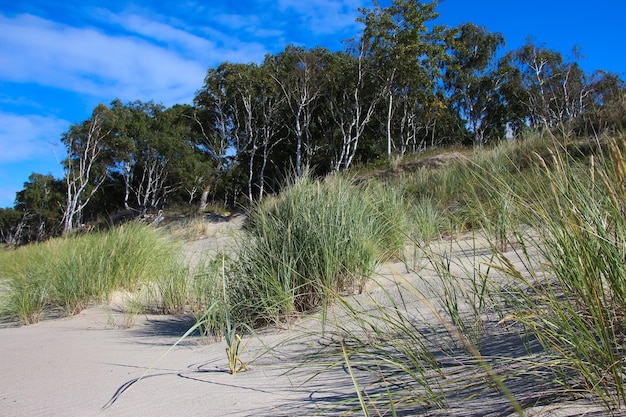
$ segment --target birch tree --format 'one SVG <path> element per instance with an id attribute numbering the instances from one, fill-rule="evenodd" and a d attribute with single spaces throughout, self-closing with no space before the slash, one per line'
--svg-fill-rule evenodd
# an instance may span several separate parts
<path id="1" fill-rule="evenodd" d="M 436 10 L 437 2 L 426 3 L 416 0 L 393 0 L 391 7 L 381 8 L 376 1 L 373 10 L 363 9 L 359 19 L 365 26 L 363 36 L 368 56 L 374 63 L 386 103 L 385 121 L 386 141 L 386 153 L 390 155 L 394 147 L 394 128 L 397 124 L 396 111 L 404 105 L 406 115 L 405 122 L 414 121 L 415 102 L 420 101 L 432 100 L 439 77 L 439 66 L 442 61 L 445 50 L 442 41 L 443 27 L 435 25 L 431 26 L 427 24 L 438 17 Z"/>
<path id="2" fill-rule="evenodd" d="M 111 129 L 107 127 L 106 118 L 110 112 L 108 108 L 101 104 L 96 107 L 90 119 L 80 124 L 74 125 L 62 136 L 62 141 L 66 147 L 68 156 L 64 163 L 65 175 L 64 177 L 67 189 L 66 204 L 63 216 L 63 235 L 70 233 L 76 226 L 82 222 L 82 211 L 107 178 L 108 166 L 106 162 L 108 149 L 107 141 L 110 137 Z"/>
<path id="3" fill-rule="evenodd" d="M 127 210 L 136 210 L 141 212 L 164 205 L 167 196 L 181 187 L 182 175 L 180 166 L 187 163 L 186 159 L 192 158 L 185 140 L 185 132 L 179 128 L 179 108 L 167 109 L 162 105 L 151 102 L 134 101 L 123 106 L 118 100 L 111 104 L 115 116 L 115 128 L 116 138 L 119 144 L 116 155 L 124 182 L 124 205 Z"/>
<path id="4" fill-rule="evenodd" d="M 210 190 L 220 178 L 226 175 L 236 162 L 237 152 L 233 150 L 233 146 L 239 145 L 233 141 L 233 129 L 234 125 L 232 104 L 227 85 L 226 73 L 231 64 L 224 63 L 214 69 L 209 69 L 203 87 L 196 95 L 194 99 L 195 108 L 192 114 L 187 116 L 192 122 L 197 138 L 196 142 L 198 150 L 208 155 L 213 165 L 212 171 L 201 177 L 202 191 L 198 206 L 198 212 L 202 213 L 207 205 Z M 230 150 L 231 156 L 227 155 Z"/>
<path id="5" fill-rule="evenodd" d="M 289 110 L 289 121 L 287 125 L 294 135 L 296 140 L 295 155 L 295 170 L 298 177 L 303 175 L 303 166 L 309 164 L 315 151 L 312 140 L 312 134 L 311 130 L 314 118 L 314 113 L 319 105 L 325 86 L 324 68 L 329 51 L 323 48 L 315 48 L 308 51 L 300 47 L 288 46 L 285 51 L 272 58 L 270 62 L 266 61 L 265 65 L 273 69 L 271 75 L 282 91 Z"/>
<path id="6" fill-rule="evenodd" d="M 247 139 L 247 149 L 246 154 L 242 156 L 248 160 L 247 186 L 248 198 L 251 202 L 256 196 L 261 200 L 265 192 L 265 173 L 274 148 L 287 138 L 286 134 L 279 135 L 280 131 L 285 129 L 281 118 L 286 98 L 277 87 L 273 78 L 269 74 L 268 69 L 265 65 L 259 66 L 251 64 L 236 66 L 237 72 L 233 79 L 234 89 L 240 102 L 239 111 L 242 115 L 237 119 Z M 255 183 L 257 190 L 255 194 Z"/>
<path id="7" fill-rule="evenodd" d="M 356 154 L 360 140 L 366 128 L 372 120 L 375 111 L 381 95 L 373 85 L 372 80 L 373 75 L 369 63 L 365 58 L 364 40 L 360 39 L 356 48 L 356 58 L 346 54 L 335 54 L 333 64 L 329 73 L 330 78 L 328 100 L 330 111 L 330 116 L 334 121 L 340 133 L 340 141 L 333 151 L 331 158 L 331 166 L 334 171 L 344 170 L 349 168 Z"/>
<path id="8" fill-rule="evenodd" d="M 585 111 L 586 100 L 591 94 L 585 75 L 575 60 L 571 62 L 565 62 L 561 54 L 544 47 L 538 47 L 529 39 L 526 44 L 520 48 L 507 54 L 506 59 L 514 65 L 517 71 L 515 79 L 520 83 L 518 100 L 526 106 L 530 127 L 541 128 L 550 132 L 554 129 L 560 129 L 565 136 L 569 135 L 570 123 Z M 574 58 L 578 58 L 578 52 L 574 48 Z"/>
<path id="9" fill-rule="evenodd" d="M 474 145 L 481 146 L 487 141 L 487 132 L 496 131 L 504 125 L 501 117 L 503 104 L 500 98 L 499 90 L 503 80 L 496 71 L 495 62 L 495 56 L 498 48 L 504 45 L 504 39 L 501 34 L 488 32 L 486 28 L 480 27 L 469 22 L 449 31 L 447 41 L 450 49 L 449 60 L 446 64 L 444 80 L 444 84 L 450 95 L 451 101 L 454 107 L 465 120 L 474 136 Z"/>

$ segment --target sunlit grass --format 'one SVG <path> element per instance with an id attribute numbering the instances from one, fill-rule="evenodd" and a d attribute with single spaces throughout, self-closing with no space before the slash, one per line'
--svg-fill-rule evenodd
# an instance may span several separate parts
<path id="1" fill-rule="evenodd" d="M 623 137 L 596 147 L 587 157 L 555 142 L 517 164 L 514 154 L 520 150 L 509 146 L 458 166 L 444 168 L 448 173 L 427 173 L 434 190 L 427 195 L 426 209 L 419 209 L 418 223 L 431 230 L 439 223 L 429 207 L 450 207 L 444 216 L 458 225 L 422 234 L 441 238 L 427 239 L 415 234 L 413 257 L 404 264 L 412 280 L 403 272 L 373 280 L 366 294 L 356 299 L 337 295 L 337 314 L 326 319 L 325 349 L 310 358 L 312 362 L 350 368 L 347 380 L 359 392 L 336 407 L 370 415 L 426 412 L 431 408 L 455 407 L 450 401 L 468 401 L 497 392 L 509 403 L 511 413 L 523 414 L 523 407 L 581 398 L 603 405 L 609 411 L 624 407 L 625 320 L 626 268 L 626 167 Z M 516 353 L 494 347 L 492 338 L 516 341 Z M 461 240 L 447 234 L 452 230 L 469 229 L 473 232 Z M 416 176 L 420 184 L 413 191 L 424 187 L 424 177 Z"/>
<path id="2" fill-rule="evenodd" d="M 626 405 L 624 378 L 626 328 L 624 324 L 626 309 L 626 165 L 623 138 L 608 142 L 604 154 L 590 156 L 589 163 L 583 165 L 568 153 L 556 150 L 551 156 L 551 161 L 539 160 L 549 181 L 541 192 L 551 197 L 534 203 L 519 205 L 519 209 L 535 226 L 536 238 L 519 237 L 521 255 L 526 261 L 527 268 L 521 271 L 514 267 L 504 255 L 500 256 L 505 270 L 511 278 L 510 287 L 503 299 L 516 308 L 510 311 L 507 319 L 521 323 L 540 340 L 546 351 L 550 352 L 560 384 L 567 390 L 592 394 L 610 409 Z M 538 247 L 543 261 L 540 265 L 528 258 L 525 249 L 531 246 Z"/>
<path id="3" fill-rule="evenodd" d="M 136 224 L 128 224 L 108 231 L 60 239 L 55 239 L 1 253 L 0 273 L 5 279 L 6 292 L 3 309 L 5 319 L 18 319 L 26 324 L 37 322 L 43 313 L 75 315 L 92 303 L 106 302 L 114 291 L 136 291 L 149 282 L 161 277 L 181 274 L 183 269 L 178 260 L 178 249 L 174 244 L 164 239 L 157 230 Z"/>
<path id="4" fill-rule="evenodd" d="M 266 199 L 249 212 L 249 224 L 239 243 L 234 260 L 227 275 L 228 301 L 232 308 L 234 317 L 249 323 L 258 321 L 279 323 L 296 315 L 324 305 L 329 301 L 328 291 L 359 292 L 378 263 L 401 253 L 405 237 L 406 207 L 399 192 L 384 186 L 358 187 L 347 177 L 333 176 L 319 182 L 306 177 L 297 180 L 278 197 Z"/>
<path id="5" fill-rule="evenodd" d="M 91 303 L 106 300 L 113 291 L 150 291 L 145 303 L 163 313 L 194 314 L 205 331 L 225 340 L 230 373 L 244 371 L 242 332 L 252 332 L 255 325 L 284 324 L 301 315 L 321 309 L 322 331 L 313 335 L 323 349 L 308 359 L 332 368 L 346 369 L 346 382 L 355 388 L 355 395 L 336 407 L 368 415 L 397 415 L 450 407 L 453 400 L 468 401 L 488 393 L 505 397 L 510 411 L 522 415 L 522 407 L 568 398 L 585 398 L 613 411 L 626 405 L 624 378 L 626 327 L 626 153 L 622 136 L 591 146 L 541 142 L 536 138 L 520 144 L 506 144 L 436 170 L 422 170 L 393 181 L 358 184 L 347 176 L 334 176 L 318 181 L 305 177 L 294 181 L 284 192 L 251 208 L 247 224 L 231 253 L 202 260 L 193 267 L 181 263 L 177 247 L 152 228 L 129 225 L 103 233 L 49 242 L 0 253 L 0 295 L 3 317 L 31 323 L 50 313 L 75 314 Z M 491 340 L 496 337 L 513 342 L 516 351 L 506 357 Z M 380 265 L 394 260 L 399 269 L 383 275 Z M 517 392 L 511 386 L 521 381 L 534 392 Z"/>

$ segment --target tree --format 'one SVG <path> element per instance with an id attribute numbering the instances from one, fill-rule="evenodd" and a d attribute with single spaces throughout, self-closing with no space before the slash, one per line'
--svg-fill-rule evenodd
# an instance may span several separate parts
<path id="1" fill-rule="evenodd" d="M 196 119 L 201 130 L 205 146 L 215 158 L 217 167 L 224 175 L 230 171 L 238 168 L 246 170 L 246 193 L 249 200 L 262 197 L 265 191 L 265 173 L 274 148 L 288 137 L 288 118 L 285 105 L 286 99 L 283 91 L 272 75 L 275 68 L 274 63 L 264 62 L 261 66 L 254 64 L 238 64 L 224 63 L 214 70 L 210 70 L 203 88 L 196 98 L 197 105 L 205 114 L 204 122 Z M 225 153 L 229 154 L 228 158 L 224 158 Z"/>
<path id="2" fill-rule="evenodd" d="M 268 74 L 268 69 L 264 65 L 259 68 L 255 68 L 252 75 L 254 82 L 251 87 L 255 97 L 250 102 L 249 108 L 254 110 L 250 120 L 254 122 L 254 135 L 253 147 L 249 157 L 248 198 L 253 199 L 252 184 L 254 165 L 254 158 L 258 150 L 261 154 L 258 170 L 258 198 L 262 199 L 265 192 L 266 178 L 265 178 L 267 166 L 270 161 L 274 148 L 288 138 L 281 116 L 283 114 L 286 100 L 277 87 L 276 83 Z"/>
<path id="3" fill-rule="evenodd" d="M 314 120 L 314 114 L 320 105 L 324 90 L 326 80 L 324 70 L 329 59 L 330 53 L 327 49 L 318 47 L 311 50 L 306 50 L 300 47 L 289 46 L 282 52 L 274 57 L 267 57 L 264 66 L 270 70 L 270 75 L 280 87 L 282 91 L 289 110 L 289 120 L 286 125 L 290 131 L 294 134 L 296 142 L 295 157 L 295 170 L 298 177 L 303 176 L 303 165 L 309 165 L 312 159 L 315 150 L 312 141 L 312 127 Z"/>
<path id="4" fill-rule="evenodd" d="M 137 101 L 124 105 L 116 99 L 111 106 L 112 112 L 115 116 L 114 131 L 119 144 L 115 157 L 124 182 L 124 205 L 126 209 L 133 209 L 141 211 L 162 207 L 168 195 L 174 192 L 181 186 L 182 180 L 176 168 L 185 159 L 190 157 L 185 141 L 185 130 L 179 127 L 180 121 L 176 112 L 159 104 Z"/>
<path id="5" fill-rule="evenodd" d="M 416 105 L 420 103 L 432 102 L 436 96 L 436 87 L 440 76 L 439 65 L 443 58 L 446 49 L 442 43 L 444 28 L 436 25 L 429 27 L 428 22 L 437 18 L 438 14 L 435 10 L 437 2 L 425 3 L 415 0 L 394 0 L 390 7 L 381 8 L 376 1 L 374 10 L 362 9 L 362 16 L 359 20 L 364 24 L 363 39 L 368 58 L 372 60 L 380 81 L 387 104 L 385 120 L 387 144 L 386 151 L 390 156 L 393 146 L 393 133 L 394 126 L 406 134 L 415 129 L 406 129 L 406 123 L 414 123 L 417 119 L 415 115 Z M 395 119 L 395 113 L 398 108 L 403 108 L 402 115 Z"/>
<path id="6" fill-rule="evenodd" d="M 374 80 L 370 62 L 365 59 L 365 49 L 364 38 L 353 40 L 354 55 L 339 53 L 333 55 L 332 64 L 328 66 L 327 75 L 329 79 L 328 86 L 328 103 L 330 116 L 334 121 L 340 133 L 340 139 L 337 146 L 331 147 L 331 168 L 335 171 L 349 168 L 356 154 L 360 142 L 365 130 L 372 120 L 380 97 L 379 91 L 375 88 Z"/>
<path id="7" fill-rule="evenodd" d="M 228 175 L 231 170 L 236 167 L 243 145 L 239 140 L 234 130 L 237 125 L 234 117 L 230 87 L 227 75 L 232 64 L 224 63 L 213 69 L 208 69 L 203 88 L 199 90 L 194 99 L 195 106 L 191 115 L 186 116 L 193 122 L 196 148 L 210 158 L 212 162 L 211 170 L 201 177 L 202 191 L 198 211 L 203 212 L 206 207 L 210 190 L 220 179 Z"/>
<path id="8" fill-rule="evenodd" d="M 495 56 L 498 48 L 504 45 L 504 39 L 501 34 L 488 32 L 486 28 L 469 23 L 448 31 L 447 38 L 450 60 L 445 64 L 444 85 L 449 93 L 453 106 L 466 121 L 474 137 L 474 144 L 479 146 L 486 143 L 490 130 L 500 134 L 503 130 L 503 105 L 499 91 L 503 78 L 499 76 L 495 66 Z"/>
<path id="9" fill-rule="evenodd" d="M 100 104 L 94 109 L 91 118 L 79 124 L 72 125 L 69 130 L 62 137 L 62 141 L 66 148 L 68 156 L 64 163 L 66 188 L 67 192 L 65 208 L 63 216 L 63 235 L 70 233 L 81 220 L 82 211 L 107 178 L 109 166 L 111 145 L 108 140 L 112 140 L 111 129 L 106 118 L 110 117 L 110 110 L 104 105 Z"/>
<path id="10" fill-rule="evenodd" d="M 519 71 L 513 78 L 519 83 L 521 87 L 510 89 L 522 95 L 517 98 L 526 106 L 530 126 L 534 128 L 542 128 L 548 131 L 559 128 L 564 135 L 569 135 L 570 123 L 585 111 L 584 105 L 586 97 L 590 94 L 584 73 L 576 62 L 565 63 L 561 54 L 543 47 L 537 46 L 529 39 L 526 44 L 517 50 L 510 52 L 506 58 Z M 574 49 L 574 57 L 578 57 L 577 49 Z"/>
<path id="11" fill-rule="evenodd" d="M 64 181 L 55 179 L 52 175 L 45 175 L 34 173 L 29 176 L 28 181 L 24 183 L 24 188 L 20 191 L 16 193 L 16 198 L 15 209 L 23 214 L 22 238 L 27 241 L 38 241 L 57 234 L 62 221 L 65 196 L 65 186 Z"/>
<path id="12" fill-rule="evenodd" d="M 263 197 L 265 185 L 265 171 L 273 148 L 286 137 L 277 138 L 277 134 L 283 125 L 283 121 L 279 117 L 279 113 L 285 100 L 275 81 L 269 76 L 267 67 L 253 64 L 230 65 L 226 74 L 227 88 L 231 97 L 231 108 L 233 120 L 232 135 L 235 140 L 238 158 L 242 162 L 247 161 L 247 196 L 251 202 L 255 197 L 255 183 L 257 186 L 259 199 Z M 257 170 L 257 156 L 259 152 L 261 159 Z"/>
<path id="13" fill-rule="evenodd" d="M 592 134 L 597 135 L 602 132 L 607 131 L 611 133 L 622 131 L 626 128 L 626 85 L 619 75 L 599 70 L 592 74 L 588 87 L 590 94 L 585 97 L 585 111 L 579 118 L 577 122 L 577 130 L 582 133 Z"/>
<path id="14" fill-rule="evenodd" d="M 16 245 L 21 242 L 22 231 L 25 223 L 20 220 L 24 219 L 24 214 L 13 208 L 0 208 L 0 241 L 12 245 Z"/>
<path id="15" fill-rule="evenodd" d="M 164 155 L 168 160 L 168 184 L 167 199 L 182 204 L 192 204 L 196 193 L 201 189 L 203 179 L 212 168 L 212 159 L 205 153 L 198 149 L 197 137 L 194 131 L 195 122 L 188 116 L 194 114 L 194 108 L 189 105 L 175 105 L 159 113 L 156 121 L 160 135 L 165 146 Z"/>

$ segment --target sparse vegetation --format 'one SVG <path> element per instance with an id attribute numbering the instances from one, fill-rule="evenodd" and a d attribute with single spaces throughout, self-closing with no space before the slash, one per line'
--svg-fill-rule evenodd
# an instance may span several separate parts
<path id="1" fill-rule="evenodd" d="M 327 349 L 314 357 L 313 361 L 349 367 L 352 383 L 360 390 L 353 399 L 339 406 L 369 415 L 394 415 L 400 411 L 418 414 L 432 407 L 454 407 L 449 398 L 469 401 L 478 393 L 496 392 L 508 400 L 510 411 L 522 415 L 525 407 L 567 399 L 584 398 L 603 405 L 608 412 L 624 407 L 624 314 L 624 236 L 625 166 L 623 136 L 589 147 L 584 142 L 580 148 L 554 140 L 521 163 L 512 156 L 529 144 L 518 147 L 502 146 L 463 163 L 416 176 L 416 189 L 427 176 L 434 191 L 429 198 L 437 202 L 448 201 L 447 217 L 458 226 L 474 225 L 470 243 L 455 242 L 447 237 L 450 228 L 440 229 L 442 238 L 433 241 L 415 240 L 414 260 L 405 266 L 414 274 L 397 273 L 375 279 L 366 297 L 358 300 L 339 298 L 337 317 L 327 321 Z M 492 340 L 516 340 L 506 355 Z M 425 216 L 437 218 L 426 210 L 419 211 Z M 421 218 L 419 224 L 438 224 Z M 456 260 L 452 253 L 466 253 Z"/>
<path id="2" fill-rule="evenodd" d="M 306 175 L 291 182 L 282 193 L 254 205 L 231 253 L 209 257 L 192 267 L 181 262 L 176 245 L 164 238 L 159 229 L 132 224 L 102 232 L 23 247 L 0 253 L 3 317 L 31 323 L 48 314 L 76 314 L 90 303 L 104 301 L 116 290 L 148 292 L 143 307 L 167 313 L 195 314 L 202 332 L 226 341 L 230 373 L 244 371 L 242 332 L 254 332 L 254 325 L 287 324 L 295 317 L 321 308 L 324 325 L 316 337 L 325 348 L 307 359 L 327 367 L 346 366 L 356 395 L 335 405 L 343 410 L 382 415 L 456 406 L 452 402 L 488 393 L 505 397 L 511 411 L 523 415 L 522 408 L 570 398 L 585 398 L 611 411 L 625 407 L 624 360 L 626 285 L 625 251 L 626 151 L 622 134 L 592 142 L 534 138 L 479 151 L 436 168 L 422 167 L 412 172 L 396 167 L 396 176 L 387 172 L 382 180 L 369 172 L 367 182 L 339 174 L 317 181 Z M 494 342 L 506 339 L 514 346 L 504 357 Z M 378 275 L 378 266 L 394 264 L 390 272 Z M 134 303 L 126 321 L 130 326 L 137 309 Z M 471 233 L 465 241 L 457 240 L 459 233 Z"/>

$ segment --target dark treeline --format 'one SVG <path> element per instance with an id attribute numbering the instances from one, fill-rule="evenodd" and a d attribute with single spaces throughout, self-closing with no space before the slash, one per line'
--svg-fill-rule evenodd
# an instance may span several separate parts
<path id="1" fill-rule="evenodd" d="M 436 2 L 425 3 L 414 0 L 394 0 L 392 6 L 361 10 L 362 33 L 345 43 L 345 50 L 336 52 L 319 47 L 308 49 L 292 46 L 258 64 L 223 63 L 209 71 L 192 104 L 167 107 L 151 102 L 114 102 L 96 107 L 89 119 L 71 126 L 61 137 L 68 155 L 63 179 L 33 173 L 17 196 L 14 208 L 0 209 L 0 231 L 5 242 L 21 243 L 68 233 L 79 225 L 98 221 L 107 223 L 119 213 L 138 214 L 167 207 L 187 211 L 205 210 L 208 204 L 233 207 L 278 191 L 285 178 L 308 171 L 321 176 L 385 158 L 422 152 L 426 149 L 451 145 L 485 146 L 528 131 L 554 132 L 567 137 L 593 135 L 624 128 L 626 121 L 626 87 L 618 75 L 599 70 L 589 74 L 581 69 L 575 49 L 571 60 L 530 40 L 518 50 L 503 51 L 505 44 L 503 36 L 470 23 L 452 28 L 437 24 Z"/>

